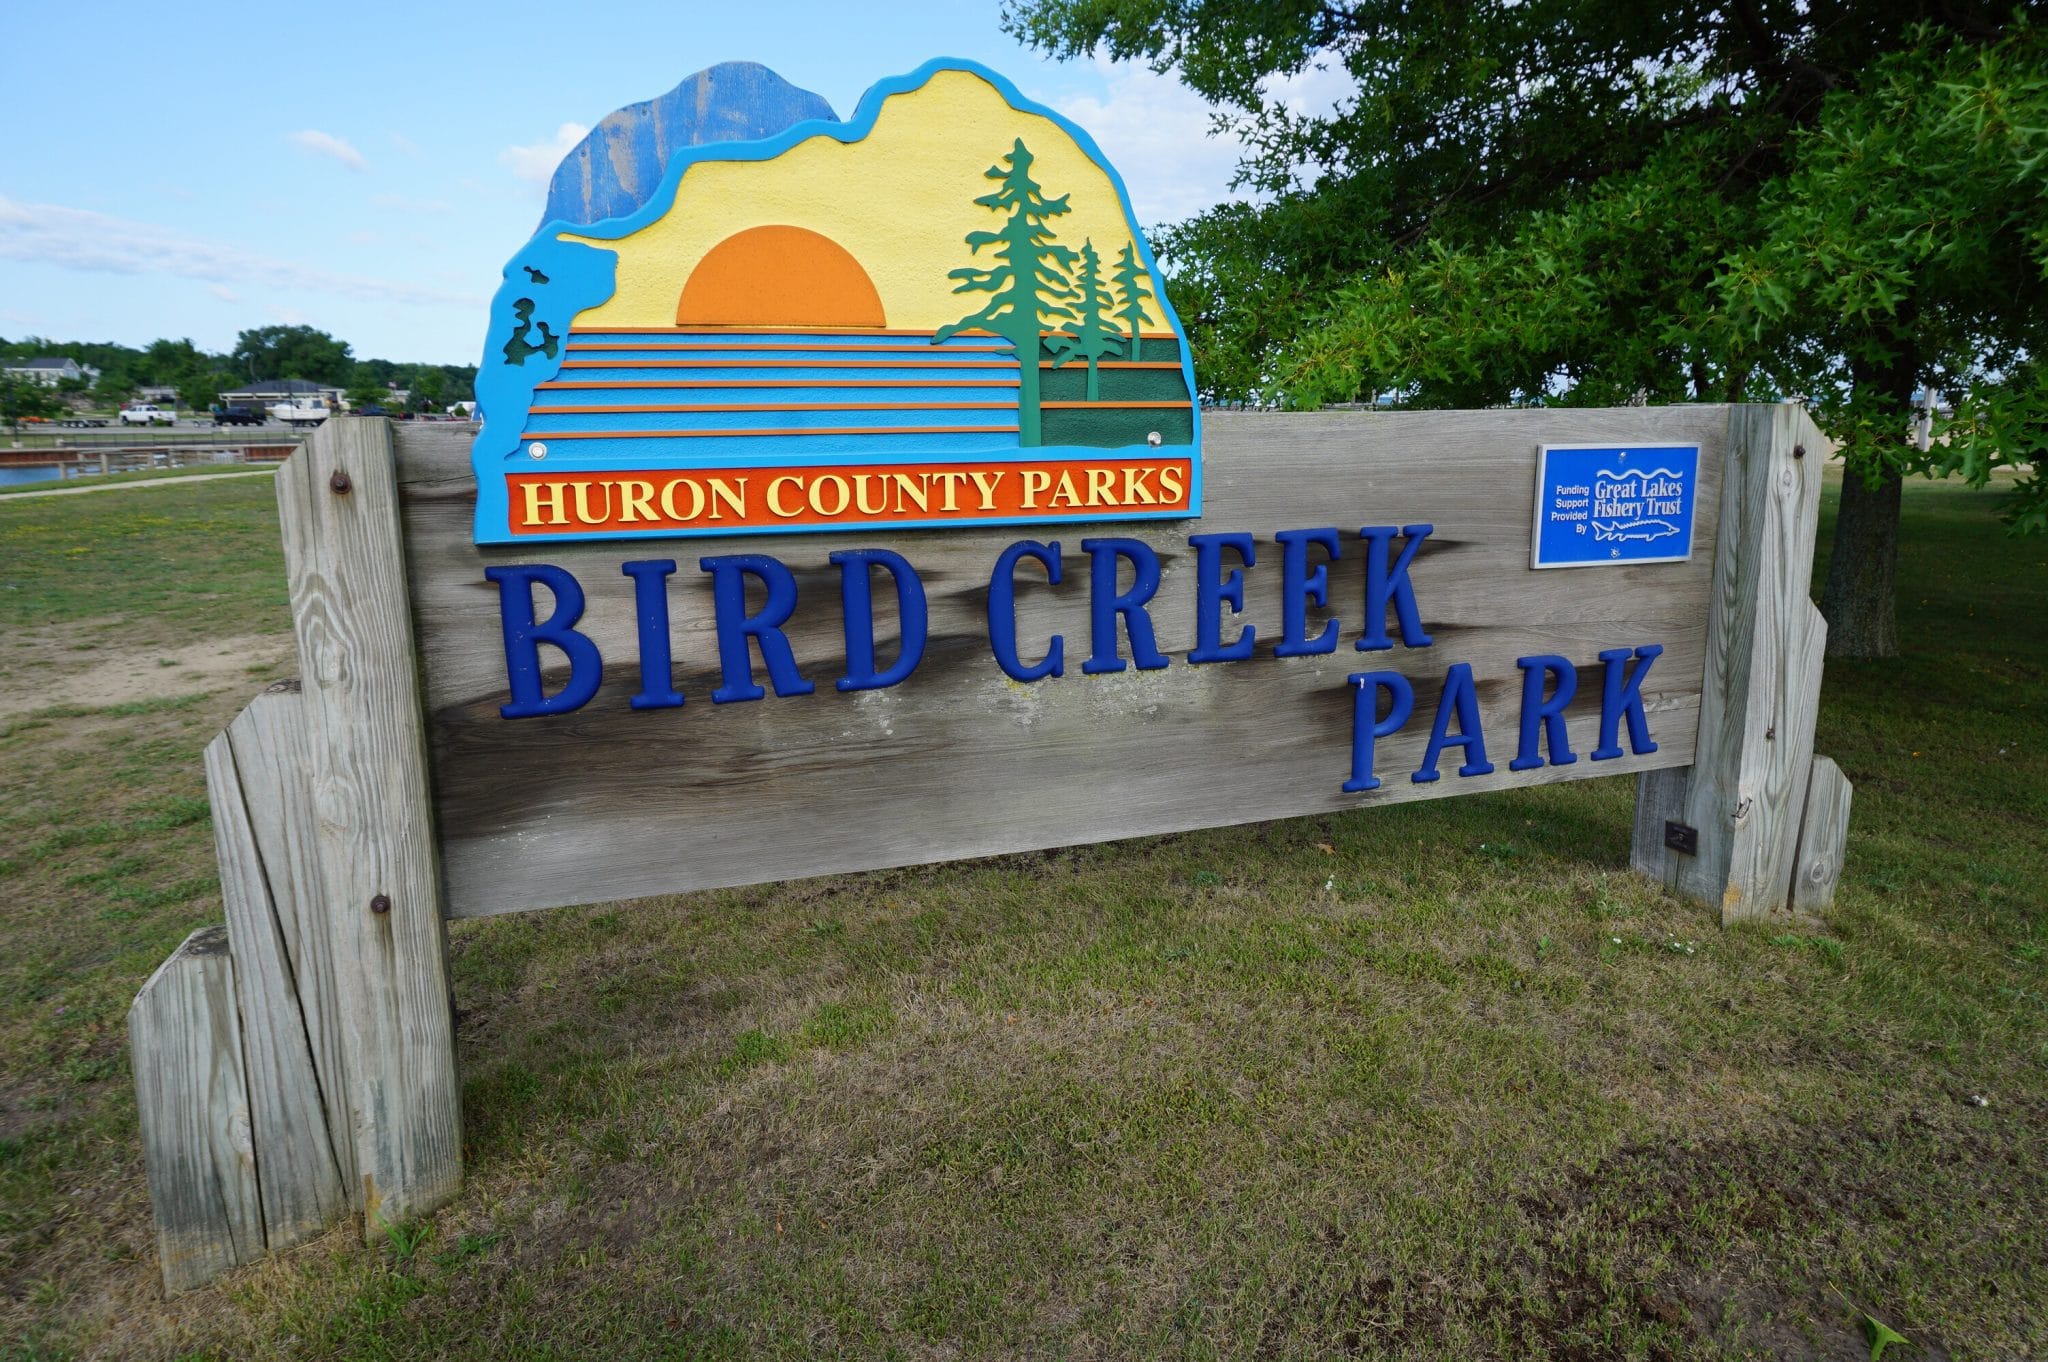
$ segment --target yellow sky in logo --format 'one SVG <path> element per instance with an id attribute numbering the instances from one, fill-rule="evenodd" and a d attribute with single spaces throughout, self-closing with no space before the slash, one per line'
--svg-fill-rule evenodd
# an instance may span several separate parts
<path id="1" fill-rule="evenodd" d="M 605 240 L 565 232 L 561 238 L 618 252 L 616 292 L 608 302 L 578 314 L 573 325 L 590 329 L 664 328 L 675 325 L 679 297 L 696 264 L 721 241 L 750 228 L 780 224 L 819 233 L 842 246 L 868 272 L 891 329 L 936 329 L 976 311 L 987 301 L 987 293 L 954 294 L 948 270 L 992 261 L 990 247 L 970 256 L 965 235 L 998 226 L 1002 216 L 972 202 L 998 186 L 984 175 L 1020 137 L 1036 159 L 1031 173 L 1047 198 L 1069 195 L 1070 212 L 1048 221 L 1058 243 L 1076 251 L 1091 238 L 1101 259 L 1105 288 L 1119 252 L 1137 236 L 1108 177 L 1054 121 L 1013 109 L 994 87 L 970 72 L 940 71 L 918 89 L 887 98 L 868 137 L 849 144 L 824 136 L 809 138 L 767 162 L 700 162 L 686 171 L 672 207 L 660 219 L 621 239 Z M 1166 331 L 1156 300 L 1148 303 L 1145 330 Z"/>

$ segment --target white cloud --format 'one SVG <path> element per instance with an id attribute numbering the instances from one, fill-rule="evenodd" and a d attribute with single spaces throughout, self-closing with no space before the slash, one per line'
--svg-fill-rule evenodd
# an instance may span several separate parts
<path id="1" fill-rule="evenodd" d="M 308 129 L 291 134 L 288 140 L 308 151 L 334 159 L 353 171 L 362 172 L 368 169 L 367 159 L 346 140 L 320 130 Z"/>
<path id="2" fill-rule="evenodd" d="M 57 205 L 19 202 L 0 194 L 0 258 L 51 264 L 83 272 L 125 275 L 166 275 L 275 294 L 316 293 L 374 302 L 394 302 L 414 306 L 483 307 L 483 298 L 476 294 L 363 275 L 353 275 L 246 251 L 238 247 L 188 236 L 168 228 Z"/>
<path id="3" fill-rule="evenodd" d="M 1231 134 L 1212 135 L 1213 109 L 1172 76 L 1162 76 L 1141 65 L 1114 63 L 1099 55 L 1093 62 L 1107 89 L 1103 96 L 1075 95 L 1040 97 L 1090 134 L 1127 184 L 1138 221 L 1145 227 L 1181 220 L 1226 199 L 1239 197 L 1228 188 L 1243 148 Z"/>
<path id="4" fill-rule="evenodd" d="M 1245 147 L 1233 132 L 1213 129 L 1217 110 L 1171 75 L 1159 75 L 1140 63 L 1115 63 L 1099 52 L 1090 60 L 1107 90 L 1103 95 L 1037 96 L 1087 130 L 1126 181 L 1138 220 L 1147 227 L 1178 221 L 1223 201 L 1259 197 L 1230 186 Z M 1266 97 L 1297 113 L 1325 115 L 1355 90 L 1355 84 L 1339 64 L 1325 68 L 1312 66 L 1297 75 L 1267 82 Z"/>
<path id="5" fill-rule="evenodd" d="M 290 326 L 309 325 L 312 320 L 311 314 L 295 307 L 283 306 L 272 306 L 266 309 L 267 314 L 274 322 Z"/>
<path id="6" fill-rule="evenodd" d="M 527 145 L 513 145 L 500 152 L 499 161 L 520 179 L 544 194 L 556 168 L 562 160 L 591 131 L 588 127 L 572 122 L 562 123 L 551 138 L 545 138 Z"/>
<path id="7" fill-rule="evenodd" d="M 220 301 L 231 304 L 240 304 L 244 300 L 235 291 L 222 284 L 212 284 L 207 286 L 206 291 L 212 296 Z"/>
<path id="8" fill-rule="evenodd" d="M 403 133 L 393 131 L 388 134 L 395 149 L 410 157 L 416 157 L 421 154 L 420 147 Z"/>
<path id="9" fill-rule="evenodd" d="M 454 212 L 453 205 L 444 200 L 413 198 L 397 194 L 379 193 L 372 196 L 371 203 L 376 208 L 415 215 L 445 215 Z"/>

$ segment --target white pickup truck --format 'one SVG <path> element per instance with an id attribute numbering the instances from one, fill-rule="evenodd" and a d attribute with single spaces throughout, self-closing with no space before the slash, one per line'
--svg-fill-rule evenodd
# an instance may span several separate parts
<path id="1" fill-rule="evenodd" d="M 176 418 L 175 413 L 147 403 L 137 403 L 123 408 L 119 414 L 119 422 L 125 426 L 141 425 L 146 426 L 163 425 L 170 426 L 175 425 Z"/>
<path id="2" fill-rule="evenodd" d="M 330 413 L 326 405 L 316 399 L 302 402 L 282 402 L 274 404 L 268 410 L 272 418 L 291 425 L 316 425 L 326 420 Z"/>

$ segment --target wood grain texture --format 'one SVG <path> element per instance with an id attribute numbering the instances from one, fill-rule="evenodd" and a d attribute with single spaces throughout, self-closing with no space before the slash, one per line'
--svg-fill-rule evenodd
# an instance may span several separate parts
<path id="1" fill-rule="evenodd" d="M 344 1196 L 349 1206 L 359 1208 L 341 1016 L 327 921 L 322 909 L 317 829 L 299 680 L 279 682 L 254 698 L 226 731 L 250 826 L 262 863 L 272 910 L 301 1017 Z"/>
<path id="2" fill-rule="evenodd" d="M 170 1295 L 199 1286 L 231 1267 L 252 1261 L 264 1253 L 264 1226 L 253 1148 L 232 960 L 224 927 L 195 930 L 142 987 L 129 1011 L 129 1035 L 142 1141 L 164 1290 Z"/>
<path id="3" fill-rule="evenodd" d="M 407 561 L 424 682 L 450 912 L 467 916 L 1015 851 L 1690 764 L 1697 730 L 1729 408 L 1205 417 L 1205 515 L 1198 521 L 476 548 L 472 541 L 473 485 L 464 435 L 404 425 L 396 433 Z M 1537 445 L 1547 442 L 1699 444 L 1702 480 L 1692 561 L 1533 572 L 1528 568 Z M 581 624 L 609 664 L 597 698 L 569 716 L 509 721 L 497 595 L 485 566 L 545 561 L 574 571 L 590 600 Z M 772 552 L 794 569 L 800 601 L 788 634 L 814 695 L 715 706 L 718 661 L 704 556 Z M 845 653 L 833 549 L 892 545 L 912 560 L 928 592 L 931 635 L 921 667 L 891 690 L 837 694 Z M 1087 676 L 1089 561 L 1078 542 L 1095 534 L 1141 539 L 1157 550 L 1165 570 L 1151 613 L 1168 669 Z M 1358 526 L 1434 524 L 1412 575 L 1432 647 L 1356 652 L 1365 571 Z M 1253 660 L 1194 667 L 1195 565 L 1188 534 L 1250 531 L 1259 548 L 1242 615 L 1225 620 L 1227 638 L 1247 622 L 1259 631 Z M 1055 632 L 1065 637 L 1066 675 L 1027 685 L 1009 681 L 990 654 L 986 614 L 989 573 L 1002 547 L 1029 537 L 1063 544 L 1066 576 L 1053 588 L 1027 563 L 1018 576 L 1019 642 L 1033 660 Z M 1340 648 L 1330 655 L 1275 658 L 1281 619 L 1281 529 L 1328 526 L 1344 531 L 1344 556 L 1330 567 L 1331 611 L 1310 610 L 1308 634 L 1340 620 Z M 1580 667 L 1578 697 L 1566 714 L 1577 763 L 1513 773 L 1522 655 L 1557 652 Z M 683 708 L 634 712 L 638 650 L 625 559 L 674 557 L 670 636 Z M 1645 691 L 1657 752 L 1594 763 L 1602 649 L 1663 644 Z M 1492 775 L 1461 779 L 1455 748 L 1436 783 L 1412 783 L 1449 664 L 1468 662 L 1477 675 Z M 1348 674 L 1385 668 L 1415 680 L 1416 717 L 1379 747 L 1380 790 L 1348 795 L 1353 701 Z M 879 656 L 893 657 L 895 622 L 877 589 Z"/>
<path id="4" fill-rule="evenodd" d="M 283 873 L 281 846 L 265 846 L 249 816 L 251 803 L 275 802 L 277 791 L 248 788 L 238 770 L 229 735 L 224 732 L 206 747 L 205 762 L 219 872 L 241 1016 L 252 1142 L 256 1150 L 268 1248 L 280 1249 L 318 1234 L 347 1209 L 292 963 L 286 949 L 270 882 Z"/>
<path id="5" fill-rule="evenodd" d="M 302 673 L 302 709 L 317 824 L 320 893 L 333 961 L 360 1198 L 368 1234 L 443 1204 L 460 1186 L 459 1092 L 455 1077 L 444 929 L 388 422 L 381 419 L 339 418 L 326 422 L 277 475 L 280 521 Z"/>
<path id="6" fill-rule="evenodd" d="M 1790 642 L 1793 649 L 1770 678 L 1764 735 L 1750 744 L 1749 751 L 1759 757 L 1752 780 L 1758 795 L 1750 802 L 1747 821 L 1739 820 L 1730 866 L 1730 883 L 1746 886 L 1743 916 L 1760 917 L 1790 912 L 1790 892 L 1808 791 L 1825 658 L 1827 626 L 1817 607 L 1808 600 L 1792 603 L 1793 613 L 1803 606 L 1806 613 L 1805 629 L 1793 631 Z M 1731 920 L 1724 900 L 1724 921 Z"/>
<path id="7" fill-rule="evenodd" d="M 1817 915 L 1831 908 L 1843 868 L 1853 797 L 1853 785 L 1832 758 L 1816 754 L 1812 762 L 1791 892 L 1791 907 L 1795 913 Z"/>
<path id="8" fill-rule="evenodd" d="M 1786 405 L 1731 408 L 1727 476 L 1723 487 L 1697 751 L 1692 769 L 1683 779 L 1641 780 L 1631 850 L 1635 867 L 1689 898 L 1720 907 L 1724 923 L 1785 911 L 1817 710 L 1824 628 L 1808 597 L 1821 475 L 1828 444 L 1802 408 Z M 1662 826 L 1671 819 L 1698 829 L 1698 853 L 1690 856 L 1664 847 Z"/>

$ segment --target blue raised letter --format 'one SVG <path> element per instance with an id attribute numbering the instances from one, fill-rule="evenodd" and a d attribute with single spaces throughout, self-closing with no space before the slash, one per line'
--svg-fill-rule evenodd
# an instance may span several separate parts
<path id="1" fill-rule="evenodd" d="M 1014 574 L 1017 563 L 1027 557 L 1044 564 L 1049 584 L 1058 585 L 1062 580 L 1061 547 L 1057 540 L 1048 545 L 1033 541 L 1021 541 L 1006 548 L 998 558 L 991 576 L 988 597 L 988 617 L 991 648 L 999 665 L 1014 681 L 1029 682 L 1048 676 L 1063 676 L 1063 637 L 1053 634 L 1044 661 L 1027 667 L 1017 653 Z"/>
<path id="2" fill-rule="evenodd" d="M 1245 569 L 1256 565 L 1254 541 L 1249 533 L 1194 534 L 1189 541 L 1196 551 L 1197 598 L 1196 609 L 1197 646 L 1187 656 L 1191 664 L 1244 660 L 1254 655 L 1255 631 L 1251 625 L 1244 626 L 1230 646 L 1221 645 L 1221 606 L 1227 602 L 1235 615 L 1243 610 L 1245 585 L 1243 568 L 1233 568 L 1227 576 L 1219 577 L 1222 550 L 1227 547 L 1236 553 Z"/>
<path id="3" fill-rule="evenodd" d="M 1412 685 L 1402 674 L 1386 671 L 1351 674 L 1348 679 L 1355 689 L 1352 776 L 1342 787 L 1345 792 L 1359 792 L 1380 788 L 1381 782 L 1374 773 L 1375 740 L 1393 734 L 1407 721 L 1413 710 L 1414 694 Z M 1378 696 L 1383 688 L 1391 699 L 1385 720 L 1377 720 Z"/>
<path id="4" fill-rule="evenodd" d="M 1467 758 L 1457 774 L 1466 777 L 1491 773 L 1496 768 L 1487 760 L 1474 680 L 1470 663 L 1457 663 L 1448 668 L 1441 700 L 1421 767 L 1411 778 L 1416 784 L 1439 780 L 1438 762 L 1444 747 L 1462 747 Z M 1448 724 L 1454 712 L 1461 730 L 1457 736 L 1448 734 Z"/>
<path id="5" fill-rule="evenodd" d="M 906 678 L 921 660 L 928 628 L 926 593 L 916 572 L 903 557 L 887 548 L 831 552 L 830 561 L 840 566 L 848 674 L 835 684 L 841 692 L 891 687 Z M 876 672 L 870 567 L 881 566 L 891 574 L 897 591 L 900 628 L 900 645 L 898 659 L 885 672 Z"/>
<path id="6" fill-rule="evenodd" d="M 1517 659 L 1524 674 L 1518 756 L 1509 763 L 1512 771 L 1534 769 L 1546 764 L 1539 751 L 1540 739 L 1547 736 L 1551 765 L 1575 764 L 1576 756 L 1570 751 L 1564 713 L 1576 691 L 1576 670 L 1571 662 L 1559 655 L 1538 655 Z M 1543 698 L 1548 675 L 1555 673 L 1557 686 L 1547 703 Z"/>
<path id="7" fill-rule="evenodd" d="M 1155 647 L 1153 627 L 1145 607 L 1160 585 L 1160 565 L 1156 553 L 1143 541 L 1121 538 L 1083 540 L 1080 547 L 1091 556 L 1091 657 L 1082 665 L 1084 674 L 1121 673 L 1127 665 L 1117 651 L 1117 620 L 1120 615 L 1131 642 L 1132 659 L 1139 670 L 1167 668 L 1170 660 Z M 1119 558 L 1131 561 L 1135 575 L 1132 587 L 1120 596 L 1116 591 Z"/>
<path id="8" fill-rule="evenodd" d="M 630 700 L 631 708 L 638 710 L 683 706 L 685 698 L 674 689 L 666 579 L 677 570 L 674 559 L 622 562 L 622 573 L 634 579 L 642 690 Z"/>
<path id="9" fill-rule="evenodd" d="M 1359 533 L 1368 543 L 1364 625 L 1355 647 L 1361 651 L 1390 649 L 1393 645 L 1387 633 L 1386 618 L 1390 601 L 1397 614 L 1404 647 L 1429 647 L 1434 640 L 1424 632 L 1409 575 L 1410 566 L 1423 540 L 1433 532 L 1433 524 L 1414 524 L 1400 528 L 1407 541 L 1397 559 L 1390 559 L 1394 526 L 1363 527 Z"/>
<path id="10" fill-rule="evenodd" d="M 1624 755 L 1618 744 L 1619 723 L 1623 716 L 1627 717 L 1632 751 L 1636 754 L 1654 753 L 1659 748 L 1650 738 L 1641 693 L 1641 686 L 1655 659 L 1663 651 L 1662 646 L 1653 644 L 1631 650 L 1626 648 L 1602 651 L 1599 656 L 1604 665 L 1602 707 L 1598 745 L 1590 755 L 1595 760 L 1613 759 Z M 1641 662 L 1630 673 L 1629 663 L 1632 656 Z"/>
<path id="11" fill-rule="evenodd" d="M 485 576 L 499 585 L 502 629 L 511 702 L 500 709 L 506 719 L 570 712 L 589 702 L 602 681 L 603 660 L 593 640 L 572 628 L 582 615 L 586 599 L 578 581 L 567 571 L 553 565 L 486 567 Z M 551 698 L 544 694 L 538 651 L 541 643 L 553 644 L 567 656 L 570 671 L 563 689 Z M 544 584 L 554 596 L 555 610 L 545 623 L 535 622 L 533 584 Z"/>
<path id="12" fill-rule="evenodd" d="M 1274 538 L 1284 546 L 1282 599 L 1283 615 L 1282 641 L 1273 649 L 1276 658 L 1335 652 L 1339 625 L 1334 620 L 1328 621 L 1313 641 L 1305 637 L 1307 609 L 1310 600 L 1319 606 L 1328 606 L 1328 562 L 1318 563 L 1312 575 L 1307 569 L 1308 545 L 1322 545 L 1328 561 L 1340 558 L 1339 533 L 1333 528 L 1282 530 Z"/>
<path id="13" fill-rule="evenodd" d="M 797 589 L 792 573 L 777 559 L 764 555 L 731 555 L 700 559 L 700 569 L 713 575 L 715 615 L 723 682 L 710 696 L 715 704 L 760 699 L 766 692 L 753 681 L 750 639 L 757 643 L 777 696 L 810 695 L 815 687 L 798 673 L 790 644 L 782 629 L 797 604 Z M 766 586 L 767 599 L 758 615 L 746 615 L 746 576 L 752 575 Z"/>

